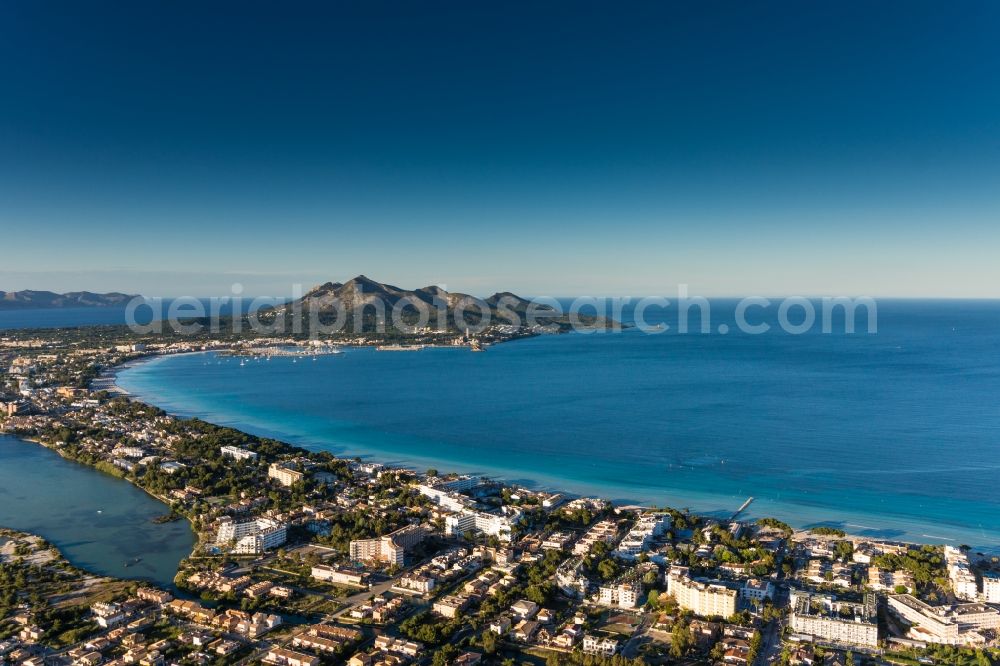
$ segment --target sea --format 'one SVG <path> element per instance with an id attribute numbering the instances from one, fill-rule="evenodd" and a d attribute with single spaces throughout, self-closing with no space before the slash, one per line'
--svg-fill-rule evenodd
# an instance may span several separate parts
<path id="1" fill-rule="evenodd" d="M 205 298 L 195 299 L 149 298 L 133 308 L 131 314 L 126 307 L 112 306 L 100 307 L 0 309 L 0 335 L 4 330 L 60 328 L 103 325 L 104 326 L 127 325 L 130 315 L 135 323 L 141 325 L 167 318 L 176 300 L 179 313 L 191 312 L 183 308 L 198 304 L 207 312 L 211 312 L 213 298 Z M 218 312 L 222 315 L 230 315 L 234 310 L 234 305 L 228 298 L 223 297 L 218 300 Z M 238 307 L 243 312 L 249 311 L 254 304 L 254 299 L 249 298 L 240 300 Z M 265 304 L 273 304 L 280 299 L 272 299 Z"/>
<path id="2" fill-rule="evenodd" d="M 497 345 L 480 354 L 464 348 L 428 348 L 412 353 L 348 347 L 339 355 L 247 361 L 204 353 L 160 358 L 121 371 L 117 382 L 127 391 L 169 411 L 276 437 L 307 448 L 400 465 L 489 475 L 534 488 L 605 497 L 618 502 L 685 508 L 727 519 L 751 496 L 744 518 L 774 516 L 800 528 L 822 525 L 880 538 L 969 545 L 986 552 L 1000 548 L 1000 301 L 882 301 L 877 303 L 877 330 L 846 333 L 841 320 L 825 333 L 819 320 L 803 334 L 781 331 L 774 308 L 753 310 L 755 320 L 773 324 L 766 334 L 741 333 L 735 323 L 736 302 L 713 300 L 709 333 L 677 331 L 676 311 L 646 312 L 649 324 L 663 323 L 659 330 L 540 336 Z"/>

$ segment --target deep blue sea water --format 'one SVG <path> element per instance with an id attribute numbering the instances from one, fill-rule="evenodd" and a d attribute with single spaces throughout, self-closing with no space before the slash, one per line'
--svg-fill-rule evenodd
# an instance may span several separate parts
<path id="1" fill-rule="evenodd" d="M 189 555 L 194 544 L 194 535 L 186 520 L 156 525 L 152 520 L 168 511 L 168 507 L 127 482 L 63 458 L 40 445 L 0 434 L 0 526 L 41 535 L 59 548 L 71 563 L 88 571 L 117 577 L 150 580 L 164 587 L 171 587 L 180 560 Z"/>
<path id="2" fill-rule="evenodd" d="M 433 349 L 401 353 L 349 347 L 344 354 L 294 362 L 289 358 L 247 363 L 204 354 L 162 358 L 121 372 L 119 383 L 129 391 L 172 412 L 236 426 L 312 448 L 425 467 L 486 473 L 537 486 L 727 514 L 753 495 L 749 516 L 775 515 L 799 526 L 822 523 L 889 538 L 962 543 L 996 550 L 1000 540 L 1000 301 L 880 302 L 877 333 L 796 335 L 776 331 L 765 335 L 644 333 L 545 336 L 495 346 L 479 355 L 464 349 Z M 721 314 L 713 322 L 731 319 L 731 307 L 720 303 Z"/>
<path id="3" fill-rule="evenodd" d="M 0 310 L 0 331 L 7 329 L 42 328 L 56 328 L 101 325 L 120 325 L 126 322 L 125 307 L 84 307 L 82 308 L 50 308 L 7 310 Z"/>
<path id="4" fill-rule="evenodd" d="M 127 323 L 127 309 L 123 307 L 80 307 L 76 308 L 30 308 L 5 310 L 0 308 L 0 331 L 14 329 L 37 328 L 58 328 L 103 325 L 123 325 Z M 145 304 L 134 309 L 133 315 L 136 323 L 142 325 L 168 318 L 173 299 L 148 299 Z M 233 305 L 223 298 L 218 310 L 221 315 L 229 315 L 233 310 Z M 253 298 L 246 298 L 241 301 L 241 311 L 248 311 L 253 303 Z M 211 299 L 197 299 L 209 313 Z M 191 299 L 184 299 L 190 304 Z M 180 313 L 189 312 L 182 309 Z"/>

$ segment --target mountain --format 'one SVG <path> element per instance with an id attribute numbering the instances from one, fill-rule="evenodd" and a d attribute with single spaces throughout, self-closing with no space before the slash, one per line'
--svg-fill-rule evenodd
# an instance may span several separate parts
<path id="1" fill-rule="evenodd" d="M 23 290 L 15 292 L 0 291 L 0 310 L 60 308 L 103 307 L 123 307 L 135 296 L 115 292 L 111 293 L 101 294 L 83 291 L 60 294 L 48 291 Z"/>
<path id="2" fill-rule="evenodd" d="M 484 299 L 457 292 L 449 292 L 437 286 L 431 286 L 410 290 L 375 281 L 362 274 L 344 283 L 328 282 L 313 288 L 299 299 L 276 310 L 291 314 L 317 312 L 324 324 L 337 318 L 338 313 L 348 329 L 352 329 L 356 315 L 361 314 L 360 330 L 369 331 L 376 326 L 376 308 L 370 304 L 374 301 L 381 301 L 386 318 L 391 320 L 393 308 L 403 301 L 399 306 L 404 323 L 412 325 L 418 320 L 416 304 L 426 304 L 430 319 L 429 325 L 436 328 L 442 311 L 445 316 L 445 328 L 460 331 L 467 326 L 476 326 L 488 310 L 490 324 L 521 324 L 527 321 L 525 315 L 532 302 L 509 292 L 498 292 Z M 552 311 L 544 323 L 552 323 L 562 328 L 568 324 L 568 318 Z M 580 317 L 592 325 L 607 325 L 602 319 Z M 535 312 L 546 312 L 548 308 L 536 305 Z M 456 321 L 456 312 L 462 320 Z"/>
<path id="3" fill-rule="evenodd" d="M 437 286 L 429 286 L 413 290 L 407 290 L 389 284 L 377 282 L 362 274 L 344 283 L 328 282 L 311 289 L 296 303 L 306 308 L 314 307 L 320 310 L 345 308 L 352 309 L 360 303 L 380 298 L 388 307 L 395 306 L 400 300 L 408 299 L 412 302 L 421 302 L 430 305 L 445 304 L 449 310 L 454 309 L 461 301 L 474 302 L 494 309 L 505 296 L 513 309 L 522 311 L 531 302 L 508 292 L 498 293 L 486 299 L 481 299 L 467 294 L 447 291 Z"/>

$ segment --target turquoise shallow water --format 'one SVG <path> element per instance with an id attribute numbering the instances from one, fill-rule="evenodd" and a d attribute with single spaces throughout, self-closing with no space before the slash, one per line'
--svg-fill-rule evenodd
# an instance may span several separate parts
<path id="1" fill-rule="evenodd" d="M 162 358 L 121 372 L 122 387 L 168 410 L 279 437 L 307 447 L 401 463 L 487 473 L 528 484 L 726 514 L 754 495 L 750 516 L 775 515 L 798 525 L 825 523 L 888 538 L 965 543 L 994 550 L 1000 545 L 1000 346 L 1000 305 L 996 302 L 880 303 L 878 334 L 649 335 L 633 330 L 619 334 L 551 336 L 498 345 L 482 355 L 455 348 L 396 353 L 354 348 L 313 361 L 271 360 L 246 364 L 205 354 Z"/>
<path id="2" fill-rule="evenodd" d="M 186 520 L 163 524 L 152 524 L 152 519 L 166 512 L 168 508 L 125 481 L 62 458 L 56 453 L 36 444 L 0 434 L 0 526 L 38 534 L 59 547 L 72 564 L 92 572 L 124 578 L 149 580 L 165 587 L 172 587 L 178 563 L 192 551 L 195 537 Z"/>

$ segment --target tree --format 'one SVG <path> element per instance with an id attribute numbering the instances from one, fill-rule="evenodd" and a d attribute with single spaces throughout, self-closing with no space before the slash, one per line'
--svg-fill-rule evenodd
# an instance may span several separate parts
<path id="1" fill-rule="evenodd" d="M 762 642 L 762 636 L 759 630 L 755 630 L 749 642 L 749 652 L 747 658 L 747 662 L 750 664 L 754 663 L 759 652 Z"/>
<path id="2" fill-rule="evenodd" d="M 492 631 L 487 631 L 482 634 L 482 645 L 485 655 L 492 655 L 497 651 L 498 643 L 498 635 Z"/>
<path id="3" fill-rule="evenodd" d="M 602 580 L 606 581 L 614 579 L 618 575 L 620 568 L 616 561 L 612 558 L 602 560 L 597 568 L 599 574 Z"/>
<path id="4" fill-rule="evenodd" d="M 432 659 L 432 666 L 448 666 L 456 655 L 458 654 L 458 648 L 453 645 L 448 643 L 435 652 Z"/>
<path id="5" fill-rule="evenodd" d="M 671 657 L 678 659 L 682 658 L 690 651 L 694 644 L 695 640 L 692 631 L 687 623 L 679 622 L 675 624 L 671 634 L 671 641 L 669 650 Z"/>

